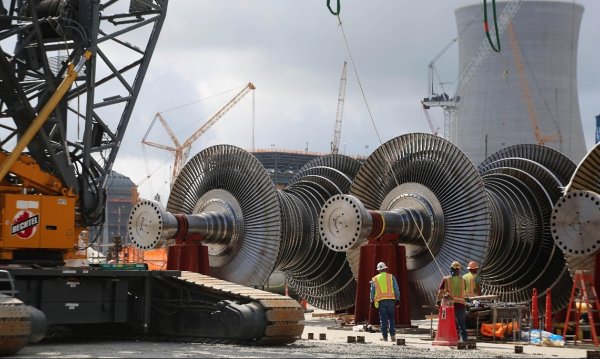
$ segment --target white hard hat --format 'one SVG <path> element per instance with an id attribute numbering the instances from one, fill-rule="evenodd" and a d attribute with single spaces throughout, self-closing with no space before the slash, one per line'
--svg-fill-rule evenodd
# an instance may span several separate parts
<path id="1" fill-rule="evenodd" d="M 385 263 L 383 262 L 379 262 L 377 265 L 376 269 L 378 270 L 382 270 L 387 269 L 387 267 Z"/>

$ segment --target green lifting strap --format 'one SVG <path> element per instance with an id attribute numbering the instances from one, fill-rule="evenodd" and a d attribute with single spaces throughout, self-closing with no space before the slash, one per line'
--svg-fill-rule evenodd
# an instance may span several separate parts
<path id="1" fill-rule="evenodd" d="M 331 0 L 327 0 L 327 6 L 332 15 L 336 15 L 335 16 L 339 15 L 341 10 L 340 5 L 340 0 L 337 0 L 337 11 L 334 11 L 331 6 L 330 1 L 331 3 Z"/>
<path id="2" fill-rule="evenodd" d="M 501 48 L 498 30 L 496 11 L 496 4 L 495 0 L 492 0 L 492 4 L 494 21 L 494 26 L 496 35 L 497 49 L 494 45 L 489 32 L 489 28 L 487 18 L 487 0 L 483 0 L 484 12 L 484 29 L 489 43 L 492 49 L 496 52 L 500 52 Z"/>

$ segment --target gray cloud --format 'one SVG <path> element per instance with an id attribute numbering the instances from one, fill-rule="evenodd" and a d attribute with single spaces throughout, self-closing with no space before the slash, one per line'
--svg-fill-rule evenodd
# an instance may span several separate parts
<path id="1" fill-rule="evenodd" d="M 171 0 L 166 20 L 125 141 L 114 168 L 137 180 L 145 170 L 131 165 L 141 152 L 139 143 L 155 113 L 252 82 L 257 86 L 255 102 L 256 116 L 254 139 L 256 148 L 276 147 L 302 151 L 308 146 L 309 151 L 328 152 L 334 129 L 340 77 L 343 61 L 349 59 L 337 19 L 326 9 L 326 1 L 236 0 L 222 1 Z M 426 94 L 427 64 L 457 33 L 454 12 L 458 7 L 479 3 L 473 0 L 442 1 L 438 0 L 405 1 L 391 0 L 341 0 L 342 8 L 341 17 L 365 94 L 382 141 L 410 132 L 430 132 L 419 102 Z M 599 113 L 598 98 L 600 79 L 597 63 L 600 54 L 595 37 L 600 33 L 600 24 L 595 20 L 600 14 L 600 1 L 580 1 L 585 7 L 579 43 L 578 80 L 582 119 L 588 147 L 593 144 L 594 116 Z M 346 98 L 340 147 L 344 147 L 349 155 L 372 153 L 379 143 L 361 94 L 356 77 L 349 62 Z M 252 145 L 251 96 L 247 96 L 196 142 L 192 154 L 212 144 L 226 143 L 249 149 Z M 200 126 L 218 106 L 234 95 L 232 91 L 211 105 L 202 103 L 168 113 L 175 131 Z M 445 82 L 457 81 L 458 55 L 456 46 L 438 61 L 437 68 Z M 431 112 L 438 127 L 443 127 L 442 112 Z M 157 131 L 155 139 L 170 143 L 165 134 Z M 163 162 L 164 154 L 155 154 L 160 160 L 150 159 L 156 163 Z M 121 158 L 127 158 L 127 165 L 120 164 Z"/>

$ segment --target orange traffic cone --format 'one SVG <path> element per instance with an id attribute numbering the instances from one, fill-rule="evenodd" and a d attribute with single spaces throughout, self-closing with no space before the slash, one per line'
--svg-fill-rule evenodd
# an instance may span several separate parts
<path id="1" fill-rule="evenodd" d="M 458 334 L 456 329 L 454 307 L 453 305 L 446 305 L 442 304 L 440 308 L 438 322 L 438 327 L 435 339 L 432 343 L 432 345 L 449 346 L 454 346 L 458 344 L 459 340 Z"/>

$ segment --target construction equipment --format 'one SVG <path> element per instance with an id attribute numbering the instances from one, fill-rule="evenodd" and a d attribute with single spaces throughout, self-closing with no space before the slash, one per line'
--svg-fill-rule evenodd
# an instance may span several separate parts
<path id="1" fill-rule="evenodd" d="M 426 103 L 430 102 L 447 101 L 450 99 L 444 88 L 443 84 L 440 80 L 439 75 L 435 66 L 436 62 L 457 42 L 458 38 L 456 37 L 447 44 L 444 47 L 428 64 L 428 96 L 422 101 L 422 105 L 425 110 L 431 108 Z M 436 78 L 441 87 L 441 93 L 436 93 L 434 84 L 435 86 Z"/>
<path id="2" fill-rule="evenodd" d="M 214 115 L 181 144 L 180 143 L 172 130 L 164 119 L 160 112 L 156 114 L 147 131 L 142 140 L 142 144 L 148 145 L 169 151 L 173 153 L 175 157 L 171 180 L 171 186 L 174 184 L 176 179 L 187 159 L 193 143 L 221 118 L 236 104 L 251 90 L 256 90 L 254 84 L 250 82 L 220 109 Z M 157 118 L 167 132 L 173 143 L 174 147 L 155 143 L 147 140 L 148 135 L 154 124 Z"/>
<path id="3" fill-rule="evenodd" d="M 347 77 L 346 72 L 347 63 L 348 62 L 344 61 L 339 90 L 337 110 L 336 113 L 336 120 L 334 132 L 333 139 L 331 143 L 331 154 L 338 154 L 340 141 L 342 120 L 343 114 L 343 110 L 345 98 Z"/>
<path id="4" fill-rule="evenodd" d="M 344 254 L 330 250 L 318 237 L 317 228 L 319 208 L 330 195 L 348 192 L 352 178 L 360 166 L 360 162 L 347 156 L 330 154 L 311 161 L 302 168 L 284 189 L 277 189 L 264 167 L 253 155 L 237 147 L 225 145 L 217 145 L 202 150 L 185 165 L 172 188 L 166 208 L 152 201 L 143 201 L 135 205 L 129 220 L 129 238 L 137 248 L 152 249 L 170 242 L 167 268 L 179 267 L 183 270 L 205 270 L 209 262 L 211 275 L 226 281 L 253 287 L 264 286 L 274 270 L 285 272 L 290 286 L 303 298 L 316 307 L 330 310 L 348 308 L 353 305 L 356 285 Z"/>
<path id="5" fill-rule="evenodd" d="M 440 131 L 440 128 L 435 126 L 431 117 L 431 115 L 429 112 L 428 108 L 423 108 L 423 112 L 425 116 L 428 123 L 429 129 L 430 127 L 431 134 L 438 136 Z"/>
<path id="6" fill-rule="evenodd" d="M 5 269 L 14 279 L 14 298 L 0 300 L 0 323 L 10 323 L 16 312 L 5 307 L 19 303 L 39 309 L 41 315 L 24 318 L 21 329 L 2 333 L 0 353 L 14 353 L 29 341 L 41 338 L 22 340 L 29 324 L 32 329 L 44 322 L 53 334 L 59 327 L 62 335 L 95 337 L 101 335 L 137 339 L 140 335 L 215 338 L 244 343 L 280 344 L 296 340 L 302 312 L 298 303 L 289 298 L 253 290 L 176 270 L 148 271 L 142 266 L 105 263 L 93 266 L 86 261 L 86 230 L 104 222 L 107 182 L 137 99 L 166 16 L 168 0 L 116 0 L 104 1 L 56 0 L 14 0 L 4 9 L 5 0 L 0 5 L 0 115 L 3 119 L 0 162 L 2 177 L 0 185 L 0 269 Z"/>
<path id="7" fill-rule="evenodd" d="M 598 165 L 600 161 L 600 145 L 596 144 L 586 155 L 579 164 L 561 194 L 560 199 L 555 202 L 551 224 L 553 238 L 556 244 L 564 254 L 571 271 L 580 270 L 592 272 L 596 269 L 596 261 L 600 240 L 600 217 L 598 213 L 600 209 L 600 169 Z"/>
<path id="8" fill-rule="evenodd" d="M 518 74 L 519 81 L 525 104 L 526 105 L 529 117 L 534 133 L 535 139 L 539 145 L 543 145 L 548 141 L 560 139 L 560 131 L 550 136 L 542 136 L 536 112 L 530 92 L 526 73 L 516 33 L 511 21 L 508 25 L 507 31 L 512 52 Z"/>
<path id="9" fill-rule="evenodd" d="M 349 195 L 340 194 L 329 199 L 321 209 L 320 236 L 330 249 L 346 253 L 356 278 L 360 278 L 362 271 L 373 270 L 362 266 L 364 248 L 376 241 L 395 241 L 406 246 L 406 261 L 411 302 L 411 315 L 415 316 L 427 314 L 420 305 L 435 302 L 435 296 L 443 273 L 439 272 L 438 265 L 445 265 L 454 260 L 464 263 L 471 261 L 481 263 L 482 292 L 487 295 L 496 295 L 504 302 L 529 302 L 532 288 L 552 288 L 555 295 L 552 301 L 553 309 L 562 309 L 568 300 L 567 289 L 571 281 L 564 256 L 554 243 L 549 228 L 552 205 L 562 195 L 561 190 L 570 179 L 576 166 L 567 157 L 552 149 L 533 144 L 511 146 L 492 155 L 476 168 L 465 154 L 448 141 L 429 134 L 417 133 L 400 136 L 385 143 L 372 153 L 361 167 L 352 184 Z M 359 281 L 358 288 L 369 288 Z M 389 251 L 380 251 L 380 255 L 389 255 Z M 446 262 L 437 264 L 436 257 Z M 361 304 L 357 298 L 357 311 Z"/>
<path id="10" fill-rule="evenodd" d="M 582 314 L 586 314 L 590 329 L 591 339 L 595 346 L 599 345 L 599 341 L 595 322 L 600 305 L 594 285 L 593 277 L 590 272 L 582 270 L 576 270 L 573 281 L 573 286 L 570 295 L 570 300 L 567 309 L 565 322 L 563 328 L 563 337 L 567 338 L 567 332 L 570 326 L 574 324 L 574 343 L 577 344 L 577 339 L 581 324 Z M 569 319 L 575 319 L 572 321 Z"/>
<path id="11" fill-rule="evenodd" d="M 427 109 L 431 107 L 441 107 L 444 111 L 444 137 L 452 142 L 456 142 L 454 130 L 456 126 L 456 111 L 458 106 L 471 78 L 477 71 L 492 49 L 486 38 L 475 52 L 471 60 L 467 65 L 459 76 L 457 85 L 453 96 L 449 96 L 444 94 L 436 96 L 433 92 L 433 77 L 428 79 L 429 95 L 421 101 L 423 107 Z M 505 5 L 498 19 L 498 37 L 502 34 L 522 4 L 523 0 L 512 0 Z M 436 60 L 450 47 L 454 40 L 453 40 L 433 59 Z M 431 61 L 430 63 L 430 71 L 431 69 Z"/>

